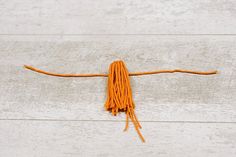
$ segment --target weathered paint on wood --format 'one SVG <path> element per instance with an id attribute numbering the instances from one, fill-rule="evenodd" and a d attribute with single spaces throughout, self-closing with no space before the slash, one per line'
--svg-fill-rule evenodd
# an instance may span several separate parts
<path id="1" fill-rule="evenodd" d="M 236 0 L 174 0 L 170 1 L 164 0 L 156 1 L 158 0 L 96 0 L 98 1 L 90 0 L 39 0 L 41 1 L 35 0 L 13 0 L 9 1 L 0 1 L 0 34 L 84 34 L 236 34 Z"/>
<path id="2" fill-rule="evenodd" d="M 108 157 L 112 156 L 117 157 L 123 156 L 136 157 L 140 157 L 145 156 L 154 157 L 158 156 L 163 157 L 171 156 L 180 157 L 184 156 L 193 157 L 205 156 L 210 157 L 235 156 L 236 152 L 236 124 L 192 123 L 158 123 L 150 122 L 142 123 L 143 127 L 142 131 L 147 140 L 148 141 L 144 144 L 139 140 L 134 128 L 130 128 L 128 132 L 122 132 L 125 123 L 117 122 L 110 122 L 86 121 L 80 122 L 46 121 L 0 121 L 0 146 L 1 148 L 0 155 L 6 157 L 23 156 L 46 157 L 56 156 L 59 157 L 95 156 L 100 157 Z"/>

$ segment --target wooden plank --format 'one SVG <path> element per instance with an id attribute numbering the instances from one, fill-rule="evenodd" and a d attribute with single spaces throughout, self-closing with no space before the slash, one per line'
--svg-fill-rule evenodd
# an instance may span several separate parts
<path id="1" fill-rule="evenodd" d="M 114 122 L 77 122 L 35 121 L 0 121 L 0 155 L 6 157 L 21 156 L 48 157 L 55 156 L 59 157 L 90 156 L 100 156 L 107 157 L 111 156 L 118 157 L 122 156 L 127 157 L 140 157 L 145 156 L 154 157 L 158 156 L 163 157 L 173 156 L 178 157 L 186 156 L 193 157 L 205 156 L 210 157 L 219 157 L 223 156 L 234 157 L 236 154 L 236 125 L 228 124 L 201 124 L 197 123 L 193 124 L 185 123 L 157 123 L 149 122 L 143 123 L 143 127 L 142 131 L 147 141 L 146 143 L 142 143 L 138 138 L 133 128 L 132 128 L 127 132 L 122 132 L 124 123 Z"/>
<path id="2" fill-rule="evenodd" d="M 144 71 L 160 69 L 164 69 L 183 68 L 197 70 L 209 70 L 218 69 L 221 74 L 212 76 L 200 76 L 184 74 L 164 74 L 131 78 L 134 98 L 137 106 L 137 115 L 141 121 L 193 121 L 226 122 L 236 122 L 236 75 L 235 71 L 236 67 L 235 62 L 236 37 L 232 36 L 186 36 L 96 36 L 98 37 L 84 36 L 55 38 L 51 37 L 29 37 L 22 38 L 1 38 L 0 43 L 0 71 L 1 75 L 0 80 L 1 84 L 0 89 L 2 93 L 0 96 L 0 119 L 49 119 L 72 120 L 125 120 L 124 113 L 115 118 L 103 110 L 103 106 L 106 96 L 106 78 L 59 78 L 42 75 L 23 69 L 23 64 L 29 64 L 45 70 L 64 73 L 106 73 L 111 62 L 117 59 L 121 59 L 125 61 L 130 71 Z"/>
<path id="3" fill-rule="evenodd" d="M 236 0 L 213 1 L 215 0 L 184 0 L 162 1 L 150 0 L 146 1 L 140 0 L 128 0 L 124 1 L 116 0 L 101 0 L 97 1 L 91 0 L 59 0 L 61 1 L 53 0 L 23 0 L 21 1 L 16 0 L 2 1 L 0 4 L 0 10 L 1 14 L 0 19 L 0 34 L 83 34 L 236 34 L 236 11 Z"/>

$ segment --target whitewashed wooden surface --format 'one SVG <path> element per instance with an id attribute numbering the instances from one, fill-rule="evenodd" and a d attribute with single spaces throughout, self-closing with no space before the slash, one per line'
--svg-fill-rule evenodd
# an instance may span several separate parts
<path id="1" fill-rule="evenodd" d="M 96 1 L 88 0 L 45 0 L 39 1 L 33 0 L 11 1 L 0 1 L 0 98 L 0 157 L 47 157 L 56 156 L 60 157 L 91 156 L 106 157 L 115 156 L 125 156 L 197 157 L 201 156 L 208 157 L 236 156 L 236 21 L 236 1 L 230 0 L 201 0 L 197 1 L 191 0 L 158 1 L 154 0 L 130 0 L 126 1 L 116 0 L 100 0 Z M 106 73 L 110 63 L 118 58 L 124 60 L 130 71 L 140 71 L 181 68 L 197 70 L 219 70 L 221 74 L 212 76 L 200 76 L 184 74 L 165 74 L 137 77 L 132 77 L 131 81 L 137 114 L 143 127 L 142 131 L 147 141 L 143 144 L 132 127 L 128 132 L 123 132 L 125 116 L 121 114 L 115 117 L 104 111 L 103 106 L 106 96 L 106 78 L 60 78 L 41 75 L 22 69 L 23 64 L 32 65 L 45 70 L 64 73 Z"/>

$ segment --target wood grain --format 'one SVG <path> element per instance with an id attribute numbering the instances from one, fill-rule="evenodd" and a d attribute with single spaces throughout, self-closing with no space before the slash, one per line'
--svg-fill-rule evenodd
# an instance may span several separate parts
<path id="1" fill-rule="evenodd" d="M 88 156 L 103 157 L 109 157 L 111 156 L 118 157 L 122 156 L 127 157 L 140 157 L 145 156 L 154 157 L 158 156 L 162 157 L 171 156 L 180 157 L 185 156 L 194 157 L 205 156 L 209 157 L 234 156 L 236 153 L 236 125 L 228 124 L 211 124 L 171 123 L 143 123 L 143 133 L 147 140 L 146 144 L 143 144 L 138 138 L 133 127 L 127 132 L 121 132 L 125 123 L 115 122 L 73 122 L 19 121 L 0 121 L 0 145 L 1 149 L 0 154 L 2 156 L 26 156 L 30 155 L 36 157 L 49 157 L 53 156 L 62 157 Z"/>
<path id="2" fill-rule="evenodd" d="M 169 1 L 143 0 L 128 0 L 124 1 L 118 0 L 100 0 L 96 1 L 92 0 L 59 0 L 61 1 L 53 0 L 20 0 L 22 1 L 13 0 L 9 1 L 0 1 L 0 34 L 62 34 L 60 35 L 69 34 L 73 35 L 76 34 L 236 34 L 236 1 L 234 0 L 178 0 Z"/>

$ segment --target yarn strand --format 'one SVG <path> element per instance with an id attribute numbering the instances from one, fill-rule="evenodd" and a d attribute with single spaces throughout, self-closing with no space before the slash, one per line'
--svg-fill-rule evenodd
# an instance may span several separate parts
<path id="1" fill-rule="evenodd" d="M 164 73 L 185 73 L 201 75 L 210 75 L 217 74 L 218 72 L 217 70 L 211 71 L 196 71 L 181 69 L 176 69 L 172 70 L 160 70 L 144 72 L 137 72 L 129 73 L 128 76 L 135 76 L 148 75 Z M 31 66 L 25 65 L 24 64 L 24 68 L 40 73 L 47 75 L 61 77 L 108 77 L 108 74 L 75 74 L 62 74 L 49 72 L 38 69 Z"/>

